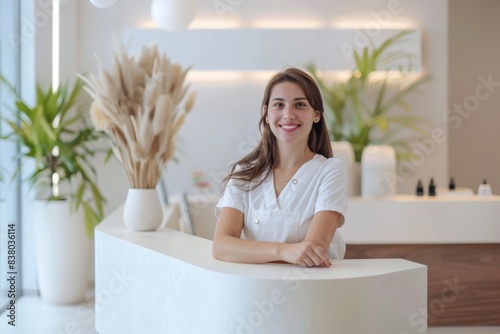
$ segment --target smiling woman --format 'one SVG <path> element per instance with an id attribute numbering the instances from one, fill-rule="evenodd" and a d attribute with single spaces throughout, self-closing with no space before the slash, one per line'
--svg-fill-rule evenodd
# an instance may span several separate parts
<path id="1" fill-rule="evenodd" d="M 345 252 L 345 244 L 337 229 L 343 225 L 347 201 L 347 172 L 342 162 L 333 156 L 323 115 L 324 109 L 319 89 L 313 79 L 306 73 L 296 68 L 289 68 L 275 75 L 268 84 L 264 94 L 260 124 L 262 135 L 261 141 L 255 150 L 232 166 L 231 173 L 224 179 L 227 183 L 224 195 L 217 204 L 216 211 L 218 221 L 213 244 L 213 254 L 215 258 L 224 261 L 250 263 L 283 262 L 309 267 L 331 267 L 330 259 L 342 259 Z"/>

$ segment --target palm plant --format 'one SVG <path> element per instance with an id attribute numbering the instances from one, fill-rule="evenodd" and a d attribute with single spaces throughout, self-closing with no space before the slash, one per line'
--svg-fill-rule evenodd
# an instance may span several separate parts
<path id="1" fill-rule="evenodd" d="M 0 139 L 9 140 L 20 145 L 21 149 L 18 158 L 34 161 L 34 170 L 23 180 L 37 187 L 38 197 L 44 193 L 47 200 L 62 200 L 70 197 L 72 210 L 78 210 L 83 208 L 85 229 L 88 236 L 92 235 L 94 226 L 102 220 L 104 197 L 96 184 L 96 172 L 89 160 L 97 151 L 91 146 L 101 137 L 86 120 L 87 113 L 81 109 L 73 108 L 77 104 L 77 100 L 84 84 L 78 79 L 71 90 L 68 84 L 61 85 L 57 90 L 53 91 L 51 86 L 46 92 L 38 84 L 36 90 L 36 101 L 34 106 L 30 107 L 21 97 L 13 85 L 0 75 L 0 82 L 6 85 L 15 96 L 15 106 L 3 104 L 6 110 L 10 111 L 10 117 L 0 116 L 7 125 L 11 132 L 1 137 Z M 67 186 L 69 194 L 61 195 L 59 185 Z M 15 172 L 13 178 L 20 173 L 21 166 Z M 74 180 L 78 184 L 74 189 Z"/>
<path id="2" fill-rule="evenodd" d="M 412 115 L 394 115 L 392 110 L 399 108 L 409 113 L 410 109 L 404 99 L 409 94 L 416 91 L 422 84 L 429 80 L 430 76 L 424 75 L 416 78 L 404 71 L 411 68 L 402 68 L 401 63 L 405 60 L 409 61 L 415 56 L 392 48 L 405 40 L 412 30 L 404 30 L 387 39 L 378 47 L 371 43 L 370 47 L 364 47 L 361 51 L 353 50 L 354 59 L 356 66 L 346 81 L 334 81 L 331 85 L 321 76 L 313 62 L 306 67 L 319 85 L 328 111 L 327 117 L 331 139 L 335 141 L 349 141 L 353 147 L 356 161 L 360 162 L 363 149 L 370 144 L 387 144 L 393 146 L 396 150 L 399 160 L 411 160 L 411 142 L 419 141 L 428 136 L 429 123 L 423 118 Z M 411 129 L 415 135 L 411 136 L 401 137 L 400 133 L 406 129 Z M 377 71 L 384 74 L 380 80 L 373 80 L 373 74 Z M 397 69 L 398 77 L 388 77 L 389 71 Z M 376 129 L 380 130 L 377 134 Z"/>

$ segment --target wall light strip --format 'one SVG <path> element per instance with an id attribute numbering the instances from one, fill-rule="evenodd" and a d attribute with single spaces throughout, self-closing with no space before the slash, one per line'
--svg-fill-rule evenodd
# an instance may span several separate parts
<path id="1" fill-rule="evenodd" d="M 60 84 L 59 80 L 60 74 L 59 72 L 60 70 L 59 66 L 60 62 L 60 0 L 53 0 L 52 3 L 53 8 L 52 11 L 52 73 L 52 85 L 53 91 L 57 90 Z"/>
<path id="2" fill-rule="evenodd" d="M 266 29 L 316 29 L 325 28 L 321 21 L 312 21 L 296 20 L 291 21 L 256 21 L 251 23 L 250 26 L 255 28 Z"/>

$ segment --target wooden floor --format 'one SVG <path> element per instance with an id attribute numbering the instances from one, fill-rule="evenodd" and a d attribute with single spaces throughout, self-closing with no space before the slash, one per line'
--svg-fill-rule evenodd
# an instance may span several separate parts
<path id="1" fill-rule="evenodd" d="M 402 258 L 428 266 L 428 326 L 500 326 L 500 244 L 426 244 L 424 245 L 348 245 L 345 259 L 364 258 Z"/>

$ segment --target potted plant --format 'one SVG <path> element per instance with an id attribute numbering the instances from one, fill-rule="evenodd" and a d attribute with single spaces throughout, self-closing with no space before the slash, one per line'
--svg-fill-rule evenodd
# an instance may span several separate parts
<path id="1" fill-rule="evenodd" d="M 326 107 L 330 134 L 332 141 L 347 141 L 352 145 L 356 162 L 360 162 L 363 149 L 370 144 L 384 144 L 391 145 L 396 149 L 398 160 L 411 160 L 411 143 L 420 141 L 427 137 L 429 124 L 424 118 L 407 114 L 411 110 L 405 102 L 405 98 L 430 79 L 428 75 L 415 76 L 407 71 L 411 69 L 411 60 L 415 56 L 402 51 L 397 51 L 394 47 L 403 42 L 412 31 L 404 30 L 387 39 L 377 46 L 372 43 L 361 50 L 353 50 L 353 55 L 356 66 L 345 81 L 337 80 L 330 84 L 321 76 L 313 63 L 309 64 L 307 68 L 318 84 L 322 92 Z M 400 66 L 406 59 L 408 66 Z M 403 110 L 405 114 L 397 113 L 398 109 Z M 409 135 L 403 130 L 411 130 Z"/>
<path id="2" fill-rule="evenodd" d="M 105 199 L 96 182 L 96 173 L 90 161 L 97 151 L 92 145 L 101 137 L 86 121 L 86 111 L 76 106 L 81 105 L 79 98 L 83 85 L 79 78 L 71 89 L 67 83 L 54 90 L 51 87 L 44 91 L 38 84 L 36 90 L 36 102 L 32 107 L 24 101 L 13 85 L 0 75 L 0 80 L 15 96 L 14 106 L 3 106 L 10 112 L 10 116 L 3 115 L 2 119 L 11 131 L 0 139 L 13 141 L 20 146 L 19 158 L 24 162 L 31 161 L 34 165 L 24 180 L 29 183 L 36 193 L 36 198 L 34 209 L 35 246 L 38 283 L 42 299 L 54 303 L 74 303 L 83 299 L 88 283 L 88 273 L 90 263 L 91 239 L 94 226 L 102 220 Z M 20 166 L 14 176 L 21 172 Z"/>
<path id="3" fill-rule="evenodd" d="M 166 53 L 159 51 L 157 45 L 144 46 L 139 56 L 128 55 L 123 44 L 115 53 L 112 71 L 106 71 L 101 64 L 98 74 L 91 74 L 89 78 L 82 77 L 87 84 L 85 88 L 94 100 L 90 108 L 91 118 L 96 128 L 108 135 L 111 140 L 114 153 L 124 167 L 130 186 L 124 206 L 124 221 L 126 226 L 135 231 L 154 231 L 161 225 L 163 213 L 156 190 L 162 172 L 165 166 L 174 156 L 176 135 L 183 124 L 188 113 L 192 110 L 196 95 L 194 91 L 189 93 L 189 84 L 185 84 L 185 79 L 190 68 L 182 68 L 180 64 L 171 62 Z"/>

